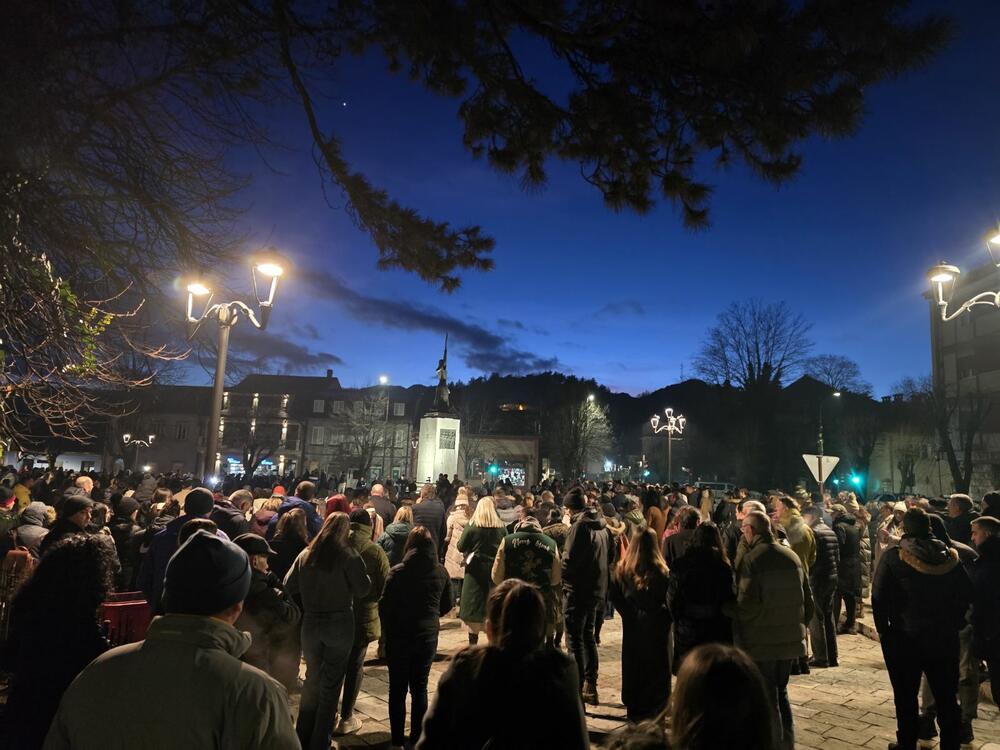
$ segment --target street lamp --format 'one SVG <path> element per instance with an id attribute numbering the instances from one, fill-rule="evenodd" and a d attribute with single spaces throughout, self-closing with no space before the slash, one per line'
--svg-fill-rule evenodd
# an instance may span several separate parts
<path id="1" fill-rule="evenodd" d="M 666 431 L 667 433 L 668 457 L 668 484 L 672 484 L 672 444 L 675 434 L 681 435 L 686 425 L 686 418 L 682 415 L 674 415 L 672 408 L 666 408 L 664 413 L 666 418 L 665 424 L 660 425 L 661 419 L 659 415 L 655 413 L 650 420 L 654 435 Z"/>
<path id="2" fill-rule="evenodd" d="M 278 281 L 288 265 L 281 256 L 270 250 L 256 256 L 251 267 L 254 292 L 259 314 L 241 300 L 212 304 L 213 291 L 207 281 L 201 278 L 192 279 L 187 286 L 188 295 L 186 320 L 188 327 L 188 340 L 193 339 L 204 320 L 215 319 L 218 324 L 218 349 L 212 400 L 212 408 L 208 429 L 204 476 L 215 474 L 217 459 L 226 363 L 230 331 L 239 321 L 241 313 L 256 328 L 261 330 L 266 327 L 273 307 Z M 196 298 L 206 297 L 201 315 L 195 315 L 194 305 Z M 269 279 L 266 295 L 262 296 L 257 276 Z"/>
<path id="3" fill-rule="evenodd" d="M 935 302 L 939 309 L 940 319 L 944 322 L 951 321 L 977 305 L 988 305 L 1000 308 L 1000 291 L 986 291 L 976 295 L 962 303 L 957 309 L 949 314 L 948 309 L 959 276 L 961 272 L 958 267 L 942 261 L 927 271 L 927 277 L 934 294 Z M 986 239 L 987 249 L 995 265 L 1000 269 L 1000 261 L 994 254 L 993 247 L 1000 248 L 1000 230 Z"/>
<path id="4" fill-rule="evenodd" d="M 841 398 L 841 391 L 834 391 L 827 397 L 821 400 L 820 404 L 819 415 L 818 446 L 818 454 L 822 457 L 824 454 L 823 419 L 823 411 L 826 401 L 830 398 Z"/>
<path id="5" fill-rule="evenodd" d="M 155 434 L 149 434 L 146 440 L 133 437 L 132 433 L 123 433 L 122 438 L 124 446 L 135 445 L 135 456 L 134 465 L 138 463 L 139 452 L 140 446 L 149 447 L 151 446 L 155 438 Z M 142 471 L 148 471 L 150 467 L 144 466 Z"/>

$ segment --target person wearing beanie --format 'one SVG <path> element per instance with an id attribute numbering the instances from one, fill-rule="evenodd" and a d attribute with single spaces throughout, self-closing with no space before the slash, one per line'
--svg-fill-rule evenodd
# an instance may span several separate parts
<path id="1" fill-rule="evenodd" d="M 136 522 L 140 504 L 132 497 L 114 496 L 112 504 L 114 514 L 108 525 L 108 529 L 114 541 L 121 566 L 116 582 L 116 590 L 121 591 L 133 591 L 140 562 L 140 549 L 144 531 Z"/>
<path id="2" fill-rule="evenodd" d="M 291 723 L 285 689 L 264 672 L 239 660 L 249 647 L 250 637 L 235 628 L 253 579 L 247 554 L 233 543 L 199 530 L 172 555 L 166 568 L 163 599 L 167 615 L 153 619 L 145 640 L 111 649 L 88 665 L 66 691 L 45 742 L 44 750 L 103 750 L 109 747 L 179 748 L 184 747 L 257 748 L 296 750 L 300 747 Z M 160 701 L 149 700 L 150 695 L 170 695 L 170 711 L 164 711 Z M 253 720 L 233 720 L 250 716 Z"/>
<path id="3" fill-rule="evenodd" d="M 60 508 L 59 516 L 39 545 L 39 554 L 43 557 L 51 546 L 63 538 L 71 534 L 86 533 L 94 507 L 94 501 L 82 494 L 72 494 L 65 496 Z"/>
<path id="4" fill-rule="evenodd" d="M 370 642 L 379 640 L 381 633 L 378 606 L 390 567 L 388 558 L 384 550 L 371 539 L 372 518 L 366 509 L 356 509 L 349 514 L 350 526 L 349 543 L 361 558 L 371 582 L 371 588 L 367 594 L 355 598 L 353 603 L 354 619 L 354 643 L 348 656 L 344 679 L 339 723 L 333 732 L 337 735 L 352 734 L 360 729 L 362 722 L 353 713 L 363 677 L 364 660 Z"/>
<path id="5" fill-rule="evenodd" d="M 188 492 L 184 500 L 183 514 L 171 521 L 154 536 L 141 561 L 136 583 L 139 588 L 145 595 L 155 614 L 162 614 L 164 610 L 162 604 L 163 582 L 168 562 L 178 547 L 178 535 L 182 527 L 189 521 L 195 518 L 207 518 L 214 508 L 214 496 L 208 488 L 197 487 Z M 221 538 L 228 539 L 224 533 L 218 532 Z"/>
<path id="6" fill-rule="evenodd" d="M 241 660 L 260 669 L 276 679 L 288 690 L 296 689 L 301 649 L 297 633 L 300 616 L 299 610 L 284 593 L 282 583 L 269 568 L 269 559 L 276 553 L 261 535 L 246 533 L 235 538 L 232 542 L 247 554 L 251 569 L 251 582 L 249 591 L 244 601 L 243 611 L 235 625 L 237 629 L 251 634 L 251 645 Z"/>
<path id="7" fill-rule="evenodd" d="M 935 701 L 940 729 L 942 750 L 958 750 L 961 743 L 961 717 L 957 701 L 960 645 L 959 633 L 964 628 L 972 597 L 972 584 L 959 559 L 959 553 L 931 535 L 931 524 L 927 513 L 918 507 L 904 512 L 901 524 L 903 535 L 898 546 L 886 549 L 875 573 L 872 596 L 872 612 L 893 690 L 897 724 L 897 742 L 889 745 L 904 750 L 916 748 L 919 734 L 918 696 L 921 673 L 925 674 Z"/>
<path id="8" fill-rule="evenodd" d="M 599 608 L 604 608 L 608 589 L 610 567 L 615 558 L 615 545 L 600 509 L 588 507 L 583 487 L 575 486 L 564 495 L 564 505 L 571 515 L 570 531 L 567 536 L 562 566 L 563 608 L 567 645 L 577 663 L 581 685 L 581 696 L 585 703 L 598 705 L 597 683 L 599 664 L 596 637 L 596 622 Z"/>
<path id="9" fill-rule="evenodd" d="M 15 545 L 26 548 L 36 561 L 40 556 L 39 548 L 42 541 L 49 531 L 45 526 L 47 515 L 47 506 L 39 501 L 31 501 L 20 514 L 20 522 L 15 531 Z"/>

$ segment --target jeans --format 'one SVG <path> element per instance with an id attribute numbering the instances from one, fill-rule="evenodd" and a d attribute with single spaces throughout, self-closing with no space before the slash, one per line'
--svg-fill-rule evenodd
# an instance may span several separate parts
<path id="1" fill-rule="evenodd" d="M 944 636 L 937 635 L 924 641 L 904 632 L 880 633 L 881 645 L 893 692 L 897 723 L 897 739 L 900 750 L 916 750 L 918 737 L 918 696 L 921 674 L 925 674 L 935 701 L 940 729 L 940 750 L 959 750 L 961 725 L 960 710 L 956 699 L 959 681 L 959 639 L 957 634 Z"/>
<path id="2" fill-rule="evenodd" d="M 302 647 L 307 669 L 305 682 L 302 691 L 300 708 L 296 729 L 303 750 L 329 750 L 340 691 L 354 639 L 354 616 L 351 610 L 340 612 L 316 614 L 305 613 L 302 624 Z"/>
<path id="3" fill-rule="evenodd" d="M 345 675 L 342 683 L 343 689 L 341 713 L 341 719 L 347 719 L 352 717 L 354 708 L 359 692 L 364 672 L 364 662 L 369 642 L 365 641 L 361 643 L 355 643 L 348 656 Z"/>
<path id="4" fill-rule="evenodd" d="M 387 640 L 386 644 L 389 678 L 389 695 L 388 702 L 392 745 L 402 746 L 405 740 L 406 696 L 408 691 L 411 698 L 410 743 L 416 745 L 420 737 L 423 718 L 428 706 L 427 690 L 429 674 L 437 649 L 438 633 L 417 635 L 408 640 Z"/>
<path id="5" fill-rule="evenodd" d="M 565 632 L 568 649 L 576 661 L 581 682 L 597 683 L 599 663 L 595 627 L 599 609 L 603 610 L 604 601 L 594 602 L 580 605 L 567 598 L 565 609 Z"/>
<path id="6" fill-rule="evenodd" d="M 961 720 L 965 722 L 974 720 L 978 714 L 979 684 L 979 660 L 972 652 L 972 626 L 968 625 L 959 632 L 959 683 L 958 692 Z M 920 715 L 930 717 L 932 721 L 936 715 L 935 702 L 926 675 L 921 677 L 920 703 L 921 707 Z"/>
<path id="7" fill-rule="evenodd" d="M 833 666 L 838 662 L 838 647 L 836 637 L 836 621 L 834 616 L 835 582 L 818 582 L 813 590 L 814 612 L 809 628 L 810 637 L 813 653 L 813 657 L 816 662 Z"/>
<path id="8" fill-rule="evenodd" d="M 853 629 L 856 627 L 857 607 L 857 596 L 855 592 L 851 592 L 843 591 L 838 588 L 836 592 L 834 604 L 834 622 L 839 623 L 842 604 L 845 609 L 845 629 Z"/>
<path id="9" fill-rule="evenodd" d="M 794 659 L 785 660 L 759 661 L 755 662 L 764 679 L 769 701 L 772 705 L 773 719 L 775 723 L 775 737 L 779 739 L 776 746 L 785 750 L 792 750 L 794 746 L 794 736 L 793 717 L 788 695 L 787 688 Z"/>

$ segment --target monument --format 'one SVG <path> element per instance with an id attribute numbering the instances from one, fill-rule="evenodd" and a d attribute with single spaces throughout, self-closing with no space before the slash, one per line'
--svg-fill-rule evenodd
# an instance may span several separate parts
<path id="1" fill-rule="evenodd" d="M 438 380 L 432 409 L 420 419 L 420 424 L 416 476 L 416 481 L 435 483 L 441 474 L 446 474 L 450 477 L 457 474 L 459 453 L 460 427 L 460 418 L 450 403 L 450 393 L 447 383 L 447 352 L 448 338 L 446 334 L 443 357 L 439 361 L 436 372 Z"/>

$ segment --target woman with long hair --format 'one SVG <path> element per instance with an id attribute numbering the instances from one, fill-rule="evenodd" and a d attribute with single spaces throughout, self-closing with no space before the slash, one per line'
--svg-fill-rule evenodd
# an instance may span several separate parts
<path id="1" fill-rule="evenodd" d="M 652 530 L 648 529 L 635 534 L 624 556 L 615 567 L 611 580 L 610 597 L 622 620 L 622 698 L 629 721 L 640 721 L 657 715 L 665 708 L 670 696 L 670 669 L 669 642 L 671 618 L 667 604 L 668 570 L 661 554 L 656 536 Z"/>
<path id="2" fill-rule="evenodd" d="M 464 562 L 465 556 L 458 550 L 458 543 L 465 528 L 472 516 L 473 512 L 468 495 L 468 489 L 464 486 L 459 489 L 455 502 L 450 510 L 446 523 L 445 546 L 446 546 L 445 565 L 450 578 L 453 591 L 453 597 L 457 603 L 460 599 L 464 576 Z"/>
<path id="3" fill-rule="evenodd" d="M 5 649 L 4 670 L 13 673 L 2 732 L 5 741 L 0 746 L 14 748 L 41 748 L 64 691 L 79 672 L 91 661 L 110 647 L 98 622 L 98 609 L 114 589 L 114 577 L 118 567 L 118 559 L 111 539 L 102 535 L 72 534 L 53 544 L 13 600 L 9 638 Z"/>
<path id="4" fill-rule="evenodd" d="M 353 599 L 365 596 L 370 590 L 371 582 L 361 558 L 349 543 L 350 522 L 347 514 L 338 512 L 328 515 L 315 539 L 297 556 L 285 578 L 285 593 L 295 601 L 303 613 L 301 634 L 303 651 L 307 669 L 296 729 L 303 750 L 329 750 L 341 685 L 345 676 L 349 656 L 354 640 Z"/>
<path id="5" fill-rule="evenodd" d="M 308 535 L 306 514 L 302 509 L 295 508 L 282 515 L 278 521 L 274 536 L 270 541 L 270 545 L 276 554 L 269 559 L 269 566 L 271 570 L 279 579 L 283 579 L 297 557 L 308 544 Z"/>
<path id="6" fill-rule="evenodd" d="M 644 518 L 647 527 L 653 530 L 658 540 L 662 538 L 667 524 L 667 516 L 663 511 L 661 507 L 661 495 L 654 487 L 650 486 L 643 493 L 641 497 Z"/>
<path id="7" fill-rule="evenodd" d="M 492 497 L 487 496 L 480 499 L 472 516 L 464 528 L 457 544 L 458 551 L 463 555 L 464 571 L 459 617 L 469 630 L 469 644 L 476 644 L 485 619 L 486 602 L 492 587 L 492 569 L 500 543 L 506 535 L 505 525 L 497 513 Z"/>
<path id="8" fill-rule="evenodd" d="M 721 644 L 706 644 L 696 648 L 686 657 L 678 673 L 671 710 L 671 746 L 676 750 L 774 750 L 772 718 L 773 710 L 769 702 L 764 681 L 758 669 L 750 657 L 738 648 Z"/>
<path id="9" fill-rule="evenodd" d="M 536 587 L 516 579 L 507 579 L 490 595 L 489 618 L 490 645 L 462 650 L 456 654 L 439 683 L 435 698 L 424 723 L 424 736 L 418 748 L 444 748 L 450 750 L 478 750 L 485 747 L 516 748 L 527 750 L 584 748 L 589 747 L 575 660 L 545 643 L 546 613 L 543 598 Z M 532 695 L 532 704 L 545 713 L 535 721 L 519 721 L 502 711 L 484 711 L 483 707 L 501 706 L 513 696 Z"/>
<path id="10" fill-rule="evenodd" d="M 389 712 L 392 748 L 402 748 L 405 739 L 406 697 L 409 692 L 411 702 L 409 744 L 416 744 L 420 737 L 422 723 L 427 707 L 427 687 L 430 670 L 437 648 L 441 617 L 452 608 L 452 592 L 447 571 L 438 561 L 437 546 L 430 532 L 424 526 L 416 526 L 411 531 L 407 540 L 402 562 L 390 569 L 380 603 L 380 614 L 385 636 L 385 646 L 389 675 Z"/>
<path id="11" fill-rule="evenodd" d="M 717 527 L 711 523 L 702 523 L 693 530 L 691 543 L 684 555 L 677 559 L 670 571 L 668 602 L 674 623 L 674 651 L 673 670 L 676 674 L 686 654 L 699 645 L 707 643 L 733 643 L 732 622 L 723 612 L 723 606 L 735 599 L 733 572 Z"/>

